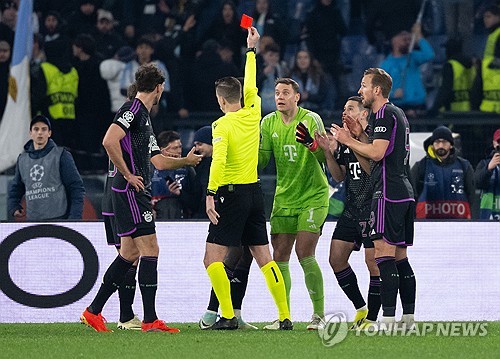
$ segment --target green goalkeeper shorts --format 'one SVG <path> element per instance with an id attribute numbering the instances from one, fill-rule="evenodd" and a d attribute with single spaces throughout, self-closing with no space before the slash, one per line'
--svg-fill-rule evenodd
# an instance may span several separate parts
<path id="1" fill-rule="evenodd" d="M 315 233 L 320 233 L 322 225 L 324 224 L 328 211 L 328 206 L 323 207 L 309 208 L 289 208 L 273 209 L 270 220 L 271 230 L 271 234 L 286 233 L 291 234 L 295 234 L 300 231 L 303 231 Z"/>

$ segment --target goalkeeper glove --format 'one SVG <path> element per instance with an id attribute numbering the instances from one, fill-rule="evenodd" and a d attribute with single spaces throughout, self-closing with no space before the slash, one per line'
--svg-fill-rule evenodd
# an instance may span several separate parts
<path id="1" fill-rule="evenodd" d="M 296 141 L 305 145 L 310 151 L 314 151 L 317 149 L 318 145 L 316 141 L 312 138 L 306 126 L 301 122 L 299 122 L 296 128 Z"/>

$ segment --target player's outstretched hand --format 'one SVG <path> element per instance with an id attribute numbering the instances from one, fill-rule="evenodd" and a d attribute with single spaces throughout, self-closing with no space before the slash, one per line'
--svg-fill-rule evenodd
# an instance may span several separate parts
<path id="1" fill-rule="evenodd" d="M 296 128 L 296 141 L 306 146 L 309 150 L 314 151 L 318 148 L 318 144 L 311 136 L 306 126 L 301 122 L 299 122 Z"/>
<path id="2" fill-rule="evenodd" d="M 345 124 L 341 127 L 335 124 L 331 125 L 330 133 L 333 135 L 334 139 L 343 144 L 348 145 L 348 143 L 352 138 L 351 134 L 346 124 Z"/>
<path id="3" fill-rule="evenodd" d="M 249 27 L 248 30 L 247 43 L 247 47 L 250 48 L 255 48 L 260 37 L 260 36 L 257 29 L 254 27 Z"/>
<path id="4" fill-rule="evenodd" d="M 319 134 L 316 130 L 315 133 L 315 140 L 318 144 L 320 148 L 322 148 L 325 152 L 328 151 L 332 154 L 334 153 L 338 146 L 338 142 L 335 140 L 331 134 Z"/>
<path id="5" fill-rule="evenodd" d="M 199 164 L 201 161 L 203 157 L 202 155 L 199 155 L 195 153 L 196 147 L 193 147 L 190 151 L 186 157 L 186 159 L 188 163 L 187 164 L 191 166 L 195 166 Z"/>
<path id="6" fill-rule="evenodd" d="M 343 124 L 347 125 L 348 128 L 353 137 L 357 138 L 361 136 L 364 131 L 362 126 L 360 122 L 356 119 L 349 115 L 345 114 L 342 115 L 342 120 Z"/>

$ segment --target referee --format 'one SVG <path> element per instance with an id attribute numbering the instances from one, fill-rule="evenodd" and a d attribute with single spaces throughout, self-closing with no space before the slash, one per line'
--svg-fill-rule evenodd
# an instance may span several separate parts
<path id="1" fill-rule="evenodd" d="M 252 27 L 248 29 L 244 87 L 243 85 L 244 107 L 241 106 L 241 83 L 235 77 L 226 77 L 218 80 L 215 85 L 218 103 L 224 115 L 212 124 L 213 148 L 213 155 L 206 200 L 206 212 L 211 222 L 205 252 L 204 263 L 213 288 L 219 301 L 222 314 L 220 319 L 212 325 L 209 329 L 238 329 L 238 321 L 234 314 L 230 291 L 230 283 L 224 267 L 223 261 L 230 246 L 248 245 L 253 256 L 264 274 L 266 282 L 278 308 L 281 331 L 293 329 L 288 308 L 283 277 L 276 263 L 272 260 L 268 243 L 262 191 L 257 176 L 258 153 L 260 136 L 261 102 L 256 84 L 256 63 L 255 48 L 260 36 L 256 28 Z"/>

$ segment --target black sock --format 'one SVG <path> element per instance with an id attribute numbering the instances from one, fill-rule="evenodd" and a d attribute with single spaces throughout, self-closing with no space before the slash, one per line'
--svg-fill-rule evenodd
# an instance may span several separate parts
<path id="1" fill-rule="evenodd" d="M 372 321 L 376 321 L 378 316 L 379 311 L 381 306 L 380 287 L 380 276 L 370 276 L 370 282 L 367 301 L 368 303 L 368 312 L 367 319 Z"/>
<path id="2" fill-rule="evenodd" d="M 208 310 L 213 311 L 217 313 L 218 311 L 219 306 L 219 302 L 217 297 L 213 289 L 213 287 L 211 290 L 209 302 L 207 309 Z"/>
<path id="3" fill-rule="evenodd" d="M 384 257 L 380 257 L 375 259 L 379 269 L 380 273 L 381 286 L 380 287 L 380 294 L 383 311 L 383 316 L 388 317 L 395 317 L 397 296 L 399 285 L 399 277 L 397 268 L 395 262 L 395 258 L 391 256 L 386 256 Z"/>
<path id="4" fill-rule="evenodd" d="M 231 297 L 234 309 L 241 309 L 243 299 L 245 295 L 247 287 L 248 282 L 249 268 L 237 267 L 233 274 L 233 278 L 230 283 L 231 287 Z"/>
<path id="5" fill-rule="evenodd" d="M 416 287 L 416 281 L 414 273 L 410 264 L 407 257 L 403 259 L 398 261 L 397 260 L 396 264 L 399 275 L 399 289 L 401 301 L 402 302 L 403 314 L 414 314 L 415 309 Z"/>
<path id="6" fill-rule="evenodd" d="M 137 266 L 132 266 L 128 271 L 122 284 L 119 288 L 118 291 L 120 303 L 120 322 L 124 323 L 134 318 L 134 313 L 132 307 L 134 300 L 136 288 L 136 278 Z"/>
<path id="7" fill-rule="evenodd" d="M 155 302 L 157 287 L 157 267 L 158 257 L 148 256 L 142 256 L 140 260 L 138 280 L 143 302 L 144 317 L 143 321 L 146 323 L 151 323 L 158 319 L 155 310 Z"/>
<path id="8" fill-rule="evenodd" d="M 89 312 L 96 314 L 100 314 L 105 304 L 109 298 L 118 288 L 123 282 L 127 273 L 131 266 L 132 266 L 133 262 L 128 261 L 119 255 L 118 255 L 108 268 L 105 274 L 104 273 L 103 281 L 96 296 L 93 301 L 88 308 Z"/>
<path id="9" fill-rule="evenodd" d="M 356 309 L 358 309 L 366 305 L 366 303 L 360 292 L 357 281 L 357 277 L 350 266 L 345 269 L 339 272 L 334 273 L 337 279 L 339 285 L 344 292 L 354 305 Z"/>

